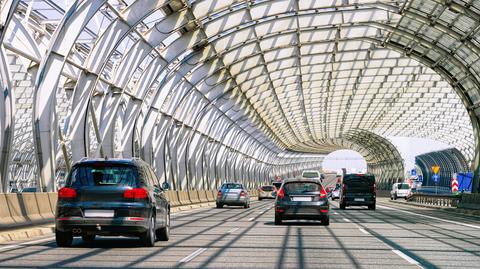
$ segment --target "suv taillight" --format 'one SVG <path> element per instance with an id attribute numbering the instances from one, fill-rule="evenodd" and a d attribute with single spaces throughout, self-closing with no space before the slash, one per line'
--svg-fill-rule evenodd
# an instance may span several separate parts
<path id="1" fill-rule="evenodd" d="M 327 193 L 323 187 L 322 185 L 320 192 L 320 199 L 324 199 L 327 198 Z"/>
<path id="2" fill-rule="evenodd" d="M 281 188 L 280 189 L 277 193 L 277 197 L 281 199 L 283 199 L 285 196 L 284 190 L 285 189 Z"/>
<path id="3" fill-rule="evenodd" d="M 377 190 L 376 185 L 375 183 L 373 186 L 373 191 L 375 194 Z"/>
<path id="4" fill-rule="evenodd" d="M 130 189 L 126 190 L 123 194 L 123 197 L 126 199 L 145 199 L 148 197 L 148 193 L 145 189 L 141 188 L 132 188 L 134 189 Z"/>
<path id="5" fill-rule="evenodd" d="M 245 197 L 246 196 L 246 192 L 245 191 L 241 191 L 240 193 L 240 197 Z"/>
<path id="6" fill-rule="evenodd" d="M 77 193 L 75 189 L 71 188 L 66 187 L 62 188 L 58 191 L 58 198 L 61 199 L 73 199 L 77 197 Z"/>

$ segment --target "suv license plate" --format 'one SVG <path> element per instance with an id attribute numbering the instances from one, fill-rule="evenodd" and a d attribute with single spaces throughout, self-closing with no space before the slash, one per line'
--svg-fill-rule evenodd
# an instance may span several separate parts
<path id="1" fill-rule="evenodd" d="M 85 217 L 88 218 L 113 218 L 114 216 L 114 210 L 85 210 Z"/>
<path id="2" fill-rule="evenodd" d="M 308 202 L 312 201 L 312 198 L 311 197 L 292 197 L 292 201 L 310 201 Z"/>
<path id="3" fill-rule="evenodd" d="M 354 198 L 354 201 L 362 201 L 362 202 L 366 200 L 363 198 Z"/>

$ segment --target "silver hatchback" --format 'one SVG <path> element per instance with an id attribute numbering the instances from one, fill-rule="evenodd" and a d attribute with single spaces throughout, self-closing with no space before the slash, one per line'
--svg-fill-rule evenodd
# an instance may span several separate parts
<path id="1" fill-rule="evenodd" d="M 234 206 L 242 206 L 245 208 L 250 208 L 250 197 L 246 188 L 240 183 L 224 183 L 219 190 L 217 195 L 216 204 L 217 208 L 221 208 L 225 205 Z"/>

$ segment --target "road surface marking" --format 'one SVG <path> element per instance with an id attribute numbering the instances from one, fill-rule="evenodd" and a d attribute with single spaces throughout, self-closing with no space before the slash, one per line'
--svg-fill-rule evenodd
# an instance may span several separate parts
<path id="1" fill-rule="evenodd" d="M 361 228 L 358 229 L 363 233 L 367 235 L 370 235 L 370 233 L 368 233 L 365 229 Z"/>
<path id="2" fill-rule="evenodd" d="M 254 217 L 250 218 L 249 217 L 248 221 L 252 221 L 256 218 Z"/>
<path id="3" fill-rule="evenodd" d="M 208 249 L 206 248 L 201 248 L 199 249 L 198 249 L 194 252 L 182 259 L 177 263 L 187 263 L 195 258 L 200 255 Z"/>
<path id="4" fill-rule="evenodd" d="M 55 237 L 48 237 L 50 238 L 38 239 L 40 240 L 22 242 L 22 243 L 15 245 L 9 245 L 2 247 L 0 247 L 0 251 L 4 251 L 6 250 L 13 249 L 28 245 L 34 245 L 40 243 L 51 241 L 55 239 Z"/>
<path id="5" fill-rule="evenodd" d="M 235 228 L 233 228 L 226 232 L 228 234 L 230 234 L 238 230 L 240 228 L 237 227 Z"/>
<path id="6" fill-rule="evenodd" d="M 333 212 L 334 215 L 338 215 L 338 213 L 337 212 Z"/>
<path id="7" fill-rule="evenodd" d="M 398 211 L 409 214 L 419 216 L 426 218 L 437 220 L 453 224 L 456 224 L 472 228 L 480 229 L 480 226 L 468 224 L 460 222 L 448 220 L 443 219 L 436 217 L 425 215 L 420 214 L 403 210 L 389 207 L 385 206 L 382 206 L 378 205 L 378 207 L 391 210 Z"/>
<path id="8" fill-rule="evenodd" d="M 392 249 L 393 252 L 402 258 L 410 263 L 418 266 L 422 268 L 423 268 L 419 263 L 419 262 L 407 255 L 401 251 L 396 249 Z"/>
<path id="9" fill-rule="evenodd" d="M 345 218 L 342 219 L 347 222 L 351 222 L 349 219 Z"/>

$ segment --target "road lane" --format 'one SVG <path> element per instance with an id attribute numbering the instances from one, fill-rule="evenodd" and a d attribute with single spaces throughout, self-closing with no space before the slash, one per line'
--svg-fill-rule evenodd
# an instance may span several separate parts
<path id="1" fill-rule="evenodd" d="M 53 241 L 36 243 L 28 242 L 16 242 L 23 245 L 0 252 L 0 268 L 31 268 L 35 267 L 54 268 L 112 268 L 116 267 L 131 268 L 391 268 L 448 267 L 459 264 L 465 268 L 477 268 L 479 260 L 480 230 L 384 207 L 372 212 L 364 208 L 350 208 L 340 211 L 336 202 L 332 203 L 330 227 L 322 226 L 319 222 L 305 221 L 289 221 L 285 225 L 275 226 L 273 220 L 273 200 L 254 202 L 249 210 L 240 207 L 208 208 L 172 214 L 172 239 L 167 242 L 157 242 L 154 248 L 142 248 L 136 239 L 102 237 L 92 243 L 85 243 L 80 239 L 76 239 L 72 248 L 57 248 Z M 379 204 L 404 210 L 409 207 L 383 202 Z M 437 218 L 451 219 L 442 212 L 428 212 Z M 468 224 L 480 225 L 469 217 Z M 456 263 L 449 261 L 453 257 L 458 257 Z M 460 221 L 459 216 L 455 216 L 455 221 Z"/>

